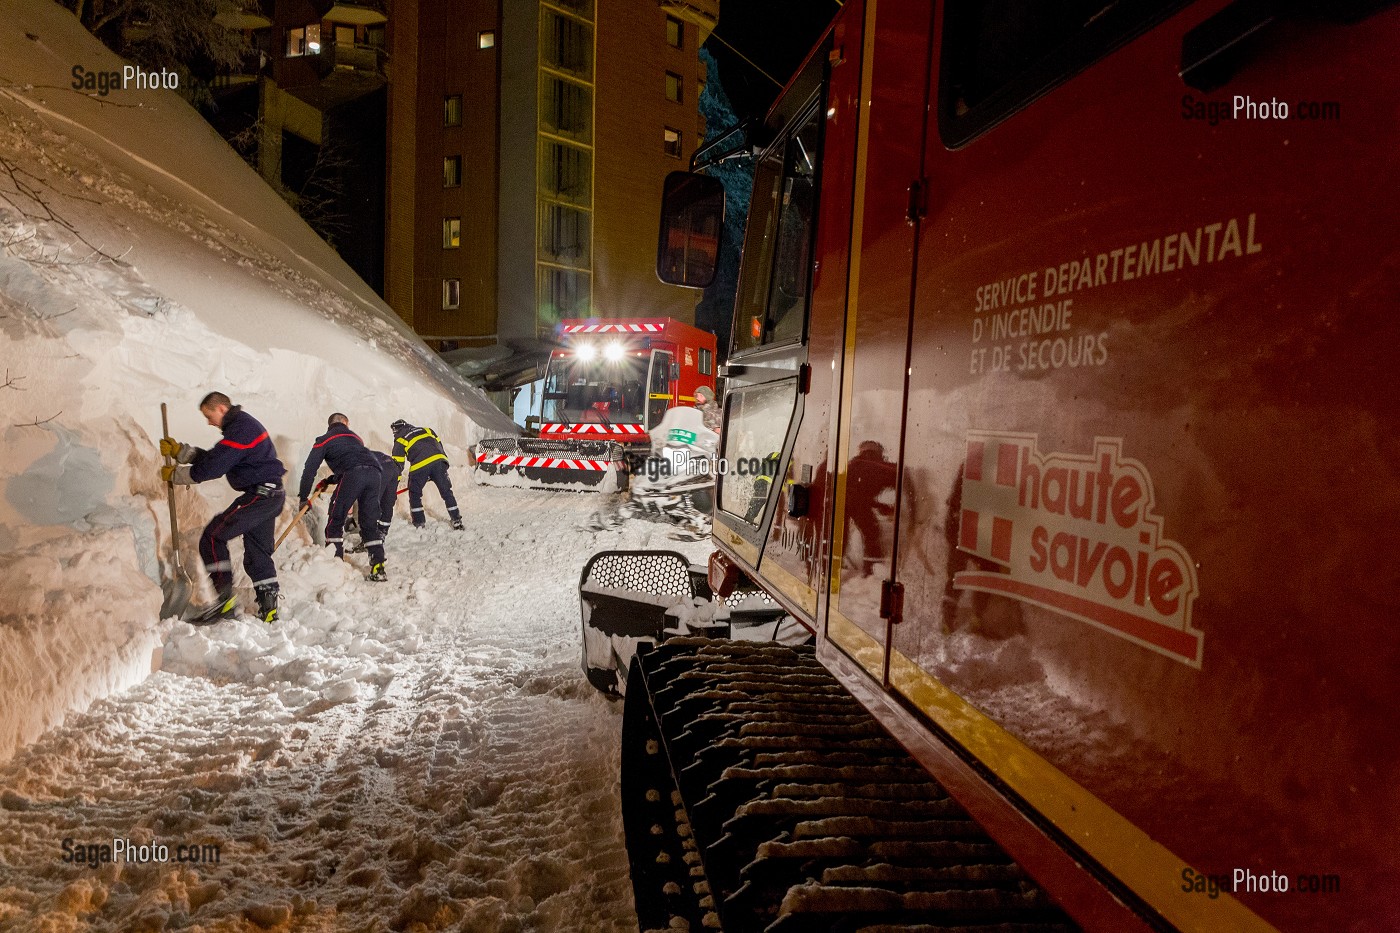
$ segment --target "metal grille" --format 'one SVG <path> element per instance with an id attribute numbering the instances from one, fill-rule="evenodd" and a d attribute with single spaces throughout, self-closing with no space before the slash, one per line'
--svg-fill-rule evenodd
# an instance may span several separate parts
<path id="1" fill-rule="evenodd" d="M 581 587 L 590 583 L 598 587 L 689 598 L 694 596 L 689 568 L 689 560 L 679 553 L 672 551 L 606 551 L 594 555 L 585 565 L 580 582 Z"/>
<path id="2" fill-rule="evenodd" d="M 780 606 L 767 592 L 759 588 L 751 586 L 745 586 L 741 584 L 727 597 L 722 600 L 725 606 L 732 609 L 742 604 L 748 603 L 747 608 L 754 610 L 780 610 Z"/>

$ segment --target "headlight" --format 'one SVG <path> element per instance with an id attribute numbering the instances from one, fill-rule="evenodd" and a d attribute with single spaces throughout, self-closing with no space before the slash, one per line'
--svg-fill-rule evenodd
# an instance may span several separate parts
<path id="1" fill-rule="evenodd" d="M 595 344 L 591 343 L 585 343 L 575 346 L 575 352 L 577 359 L 582 362 L 588 362 L 594 359 L 597 353 L 597 348 Z"/>
<path id="2" fill-rule="evenodd" d="M 604 355 L 605 359 L 611 362 L 616 362 L 621 360 L 624 356 L 625 348 L 620 342 L 615 341 L 607 344 L 604 348 Z"/>

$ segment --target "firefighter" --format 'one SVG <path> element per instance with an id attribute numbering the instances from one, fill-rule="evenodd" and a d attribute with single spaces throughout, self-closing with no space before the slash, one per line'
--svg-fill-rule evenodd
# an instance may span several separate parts
<path id="1" fill-rule="evenodd" d="M 337 488 L 331 499 L 325 533 L 326 543 L 334 545 L 337 558 L 344 557 L 343 528 L 351 507 L 358 504 L 363 543 L 370 556 L 370 572 L 366 579 L 377 582 L 387 580 L 382 539 L 378 535 L 382 471 L 374 455 L 349 427 L 347 415 L 334 413 L 328 417 L 327 431 L 316 439 L 306 461 L 302 474 L 299 495 L 301 506 L 307 505 L 317 471 L 324 460 L 333 472 Z"/>
<path id="2" fill-rule="evenodd" d="M 425 514 L 422 502 L 422 490 L 430 480 L 435 483 L 447 508 L 454 529 L 460 530 L 464 528 L 448 475 L 448 462 L 440 439 L 432 429 L 414 426 L 402 420 L 396 420 L 390 427 L 395 437 L 395 453 L 393 458 L 401 467 L 406 461 L 409 470 L 408 483 L 411 521 L 414 527 L 425 527 Z"/>
<path id="3" fill-rule="evenodd" d="M 376 450 L 371 452 L 379 464 L 381 472 L 380 503 L 378 522 L 379 539 L 386 541 L 395 507 L 401 470 L 401 465 L 395 461 L 391 455 Z"/>
<path id="4" fill-rule="evenodd" d="M 222 477 L 240 494 L 226 509 L 210 521 L 200 536 L 199 551 L 217 594 L 216 601 L 188 620 L 194 624 L 210 624 L 233 617 L 237 609 L 228 541 L 243 537 L 243 563 L 257 596 L 257 617 L 268 624 L 277 621 L 279 586 L 272 557 L 276 519 L 286 501 L 281 479 L 285 471 L 266 428 L 220 392 L 209 392 L 198 406 L 210 426 L 220 428 L 224 438 L 207 451 L 165 436 L 160 443 L 161 452 L 177 462 L 161 468 L 162 479 L 179 484 L 195 484 Z"/>
<path id="5" fill-rule="evenodd" d="M 721 430 L 723 418 L 723 413 L 716 400 L 714 390 L 708 386 L 702 385 L 695 390 L 696 407 L 701 413 L 704 426 L 718 435 Z"/>

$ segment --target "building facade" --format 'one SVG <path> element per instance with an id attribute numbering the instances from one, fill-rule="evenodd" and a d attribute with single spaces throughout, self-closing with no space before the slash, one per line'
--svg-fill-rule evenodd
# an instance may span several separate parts
<path id="1" fill-rule="evenodd" d="M 666 173 L 686 167 L 705 130 L 696 106 L 705 75 L 697 51 L 718 19 L 718 0 L 424 0 L 396 4 L 390 12 L 390 81 L 385 298 L 423 338 L 444 348 L 500 344 L 518 347 L 549 340 L 561 318 L 595 316 L 668 316 L 691 323 L 698 293 L 659 283 L 653 269 L 660 194 Z"/>

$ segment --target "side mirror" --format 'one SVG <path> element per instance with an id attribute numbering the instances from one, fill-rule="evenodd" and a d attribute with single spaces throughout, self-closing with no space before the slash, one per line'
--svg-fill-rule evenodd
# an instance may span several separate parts
<path id="1" fill-rule="evenodd" d="M 658 278 L 665 283 L 695 288 L 705 288 L 715 279 L 724 217 L 724 189 L 716 178 L 677 170 L 667 176 L 664 187 L 656 267 Z"/>

